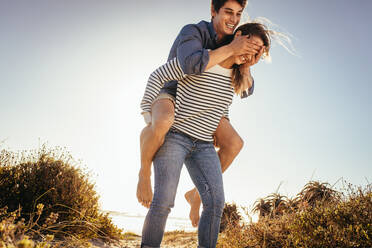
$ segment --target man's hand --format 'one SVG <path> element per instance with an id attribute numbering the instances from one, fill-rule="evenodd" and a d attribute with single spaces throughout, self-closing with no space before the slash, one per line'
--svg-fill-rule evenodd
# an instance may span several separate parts
<path id="1" fill-rule="evenodd" d="M 256 41 L 252 39 L 248 38 L 251 36 L 247 35 L 241 35 L 241 31 L 238 31 L 235 36 L 234 39 L 229 45 L 233 52 L 233 55 L 255 55 L 260 52 L 260 51 L 262 47 L 258 45 Z"/>
<path id="2" fill-rule="evenodd" d="M 241 72 L 244 72 L 248 66 L 249 67 L 250 67 L 254 65 L 259 61 L 263 54 L 265 50 L 265 49 L 264 45 L 259 51 L 257 54 L 253 55 L 248 54 L 242 55 L 241 55 L 244 59 L 242 60 L 246 62 L 240 66 Z"/>

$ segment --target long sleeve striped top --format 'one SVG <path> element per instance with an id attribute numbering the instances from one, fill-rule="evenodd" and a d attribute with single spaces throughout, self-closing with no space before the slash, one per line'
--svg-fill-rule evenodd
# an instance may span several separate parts
<path id="1" fill-rule="evenodd" d="M 202 73 L 197 75 L 185 75 L 176 57 L 167 63 L 161 66 L 150 75 L 141 104 L 141 107 L 144 112 L 150 112 L 152 103 L 159 93 L 161 88 L 165 82 L 172 80 L 178 80 L 175 113 L 175 120 L 172 127 L 193 137 L 205 141 L 213 141 L 213 135 L 218 125 L 220 120 L 223 116 L 228 118 L 229 107 L 232 101 L 234 93 L 231 83 L 231 69 L 227 69 L 217 65 Z"/>

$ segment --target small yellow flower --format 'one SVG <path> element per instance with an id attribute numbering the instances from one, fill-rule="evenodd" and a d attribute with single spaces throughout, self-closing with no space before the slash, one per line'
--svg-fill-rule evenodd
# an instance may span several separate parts
<path id="1" fill-rule="evenodd" d="M 37 206 L 37 214 L 40 215 L 41 215 L 42 211 L 43 211 L 44 205 L 41 203 L 40 202 Z"/>
<path id="2" fill-rule="evenodd" d="M 54 239 L 54 235 L 46 235 L 46 241 L 52 241 Z"/>
<path id="3" fill-rule="evenodd" d="M 17 248 L 32 248 L 34 247 L 34 243 L 33 241 L 28 239 L 28 237 L 25 237 L 25 238 L 17 243 Z"/>

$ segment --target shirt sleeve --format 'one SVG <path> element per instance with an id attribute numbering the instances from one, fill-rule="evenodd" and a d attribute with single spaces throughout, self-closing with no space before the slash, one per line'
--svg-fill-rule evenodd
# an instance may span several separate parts
<path id="1" fill-rule="evenodd" d="M 204 72 L 207 65 L 209 61 L 209 53 L 207 48 L 203 48 L 203 44 L 202 33 L 196 25 L 189 24 L 185 26 L 181 31 L 179 35 L 179 43 L 177 49 L 177 57 L 183 70 L 185 74 L 200 74 Z"/>
<path id="2" fill-rule="evenodd" d="M 242 100 L 243 98 L 247 98 L 249 96 L 253 94 L 254 90 L 254 81 L 255 83 L 254 78 L 252 84 L 252 85 L 249 89 L 242 92 L 241 95 Z"/>
<path id="3" fill-rule="evenodd" d="M 149 78 L 146 86 L 144 95 L 141 102 L 141 108 L 143 112 L 151 112 L 151 107 L 152 103 L 159 93 L 164 83 L 173 80 L 180 80 L 186 76 L 186 75 L 183 71 L 177 58 L 174 58 L 165 64 L 161 66 L 152 73 Z"/>
<path id="4" fill-rule="evenodd" d="M 225 110 L 223 112 L 223 117 L 229 120 L 230 120 L 229 117 L 229 107 L 231 106 L 227 106 Z"/>

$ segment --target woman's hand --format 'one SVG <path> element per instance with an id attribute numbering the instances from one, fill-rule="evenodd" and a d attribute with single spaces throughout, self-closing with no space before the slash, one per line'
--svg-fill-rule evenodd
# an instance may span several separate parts
<path id="1" fill-rule="evenodd" d="M 242 61 L 240 68 L 250 67 L 251 66 L 255 65 L 259 61 L 265 50 L 265 47 L 262 47 L 257 54 L 253 55 L 241 55 L 240 57 L 241 63 Z"/>

